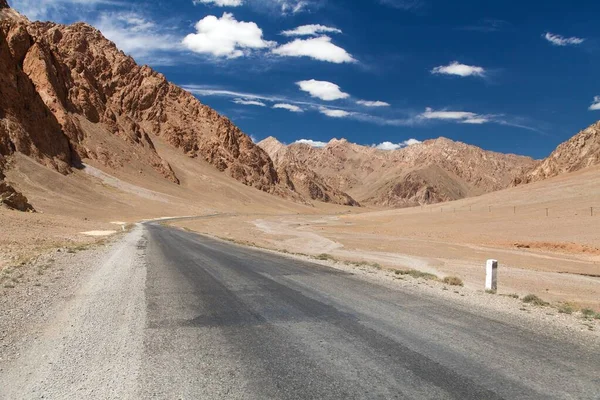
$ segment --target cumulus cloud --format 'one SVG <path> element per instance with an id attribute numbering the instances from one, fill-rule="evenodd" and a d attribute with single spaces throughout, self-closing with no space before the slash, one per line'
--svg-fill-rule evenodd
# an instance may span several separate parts
<path id="1" fill-rule="evenodd" d="M 275 48 L 271 52 L 277 55 L 292 57 L 309 57 L 316 60 L 339 64 L 344 63 L 352 63 L 356 61 L 346 50 L 332 43 L 330 37 L 326 36 L 315 37 L 317 38 L 303 39 L 296 39 L 293 41 Z"/>
<path id="2" fill-rule="evenodd" d="M 317 24 L 306 25 L 300 26 L 292 30 L 288 30 L 281 32 L 282 35 L 287 36 L 315 36 L 322 33 L 343 33 L 340 29 L 335 28 Z"/>
<path id="3" fill-rule="evenodd" d="M 231 13 L 224 13 L 221 18 L 214 16 L 208 16 L 200 20 L 195 26 L 197 33 L 190 34 L 185 37 L 182 44 L 195 53 L 208 54 L 217 57 L 237 58 L 246 55 L 251 50 L 268 48 L 273 46 L 277 43 L 264 40 L 262 31 L 256 23 L 237 21 Z"/>
<path id="4" fill-rule="evenodd" d="M 591 110 L 595 111 L 600 110 L 600 96 L 595 96 L 592 104 L 590 105 L 589 110 Z"/>
<path id="5" fill-rule="evenodd" d="M 409 146 L 422 143 L 422 142 L 416 139 L 412 138 L 399 143 L 394 143 L 387 141 L 381 143 L 377 145 L 373 145 L 372 147 L 374 147 L 380 150 L 395 150 L 403 148 Z"/>
<path id="6" fill-rule="evenodd" d="M 368 107 L 389 107 L 390 105 L 389 103 L 381 101 L 373 101 L 359 100 L 355 102 L 360 105 L 362 105 Z"/>
<path id="7" fill-rule="evenodd" d="M 311 97 L 318 98 L 325 101 L 331 101 L 348 98 L 349 94 L 341 91 L 339 86 L 333 83 L 326 81 L 319 81 L 313 79 L 307 80 L 296 82 L 302 91 L 309 93 Z"/>
<path id="8" fill-rule="evenodd" d="M 344 118 L 352 115 L 352 113 L 344 110 L 338 109 L 332 109 L 324 107 L 319 107 L 319 112 L 329 117 L 336 118 Z"/>
<path id="9" fill-rule="evenodd" d="M 426 111 L 418 115 L 417 119 L 424 120 L 449 120 L 458 122 L 462 123 L 473 124 L 481 124 L 485 123 L 490 122 L 490 117 L 470 112 L 458 111 L 435 111 L 431 108 L 426 108 Z"/>
<path id="10" fill-rule="evenodd" d="M 313 147 L 321 148 L 326 146 L 327 144 L 326 142 L 316 141 L 309 139 L 300 139 L 296 141 L 292 144 L 305 144 L 309 145 Z"/>
<path id="11" fill-rule="evenodd" d="M 276 103 L 278 104 L 274 104 L 272 108 L 275 109 L 283 109 L 287 110 L 291 112 L 300 113 L 304 111 L 303 109 L 298 106 L 292 104 L 282 103 Z"/>
<path id="12" fill-rule="evenodd" d="M 560 35 L 548 32 L 543 35 L 545 39 L 554 45 L 559 46 L 567 46 L 578 45 L 584 42 L 585 40 L 584 38 L 572 37 L 564 37 Z"/>
<path id="13" fill-rule="evenodd" d="M 265 107 L 267 105 L 266 104 L 258 100 L 245 99 L 239 98 L 235 98 L 237 99 L 232 100 L 232 102 L 241 105 L 248 105 Z"/>
<path id="14" fill-rule="evenodd" d="M 452 61 L 449 65 L 445 66 L 439 66 L 432 69 L 431 72 L 433 74 L 456 75 L 461 77 L 476 76 L 483 77 L 485 74 L 485 69 L 481 67 L 477 66 L 473 66 L 462 64 L 456 61 Z"/>
<path id="15" fill-rule="evenodd" d="M 240 0 L 193 0 L 194 5 L 203 4 L 210 4 L 215 5 L 221 7 L 237 7 L 242 5 L 244 1 Z"/>

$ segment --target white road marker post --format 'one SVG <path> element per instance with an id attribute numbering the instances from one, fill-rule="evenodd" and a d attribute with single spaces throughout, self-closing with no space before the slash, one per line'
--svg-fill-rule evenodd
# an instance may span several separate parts
<path id="1" fill-rule="evenodd" d="M 486 263 L 486 273 L 485 290 L 497 291 L 497 278 L 498 262 L 497 260 L 489 259 Z"/>

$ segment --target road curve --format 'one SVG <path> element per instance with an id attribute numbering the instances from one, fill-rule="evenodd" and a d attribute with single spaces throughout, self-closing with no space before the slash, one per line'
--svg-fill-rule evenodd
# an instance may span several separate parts
<path id="1" fill-rule="evenodd" d="M 19 363 L 0 372 L 11 384 L 9 398 L 118 398 L 195 399 L 600 399 L 600 357 L 583 347 L 504 322 L 486 318 L 431 297 L 376 285 L 339 270 L 238 246 L 151 222 L 138 227 L 120 243 L 118 251 L 96 272 L 77 304 L 66 308 L 61 318 L 71 322 L 52 334 L 55 341 L 32 348 L 28 357 L 43 351 L 52 361 L 53 368 Z M 102 335 L 90 335 L 90 324 Z"/>

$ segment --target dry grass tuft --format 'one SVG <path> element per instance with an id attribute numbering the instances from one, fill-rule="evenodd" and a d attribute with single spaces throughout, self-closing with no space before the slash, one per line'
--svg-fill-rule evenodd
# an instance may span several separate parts
<path id="1" fill-rule="evenodd" d="M 462 280 L 458 277 L 454 276 L 448 276 L 443 279 L 443 283 L 447 284 L 451 286 L 464 286 L 464 284 Z"/>
<path id="2" fill-rule="evenodd" d="M 529 294 L 522 299 L 523 302 L 526 303 L 538 306 L 547 306 L 550 304 L 537 296 L 533 294 Z"/>

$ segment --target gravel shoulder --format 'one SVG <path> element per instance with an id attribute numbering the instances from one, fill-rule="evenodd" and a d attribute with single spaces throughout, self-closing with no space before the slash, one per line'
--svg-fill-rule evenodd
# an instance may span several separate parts
<path id="1" fill-rule="evenodd" d="M 0 325 L 2 329 L 0 340 L 0 399 L 38 398 L 67 398 L 76 393 L 78 398 L 127 398 L 133 396 L 139 366 L 145 317 L 145 301 L 144 294 L 145 272 L 141 247 L 143 243 L 141 226 L 135 226 L 132 231 L 114 238 L 107 243 L 85 251 L 73 252 L 62 250 L 51 255 L 40 256 L 33 266 L 23 267 L 29 273 L 34 272 L 37 286 L 27 284 L 4 289 L 0 301 Z"/>

